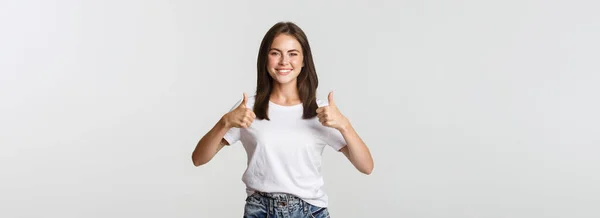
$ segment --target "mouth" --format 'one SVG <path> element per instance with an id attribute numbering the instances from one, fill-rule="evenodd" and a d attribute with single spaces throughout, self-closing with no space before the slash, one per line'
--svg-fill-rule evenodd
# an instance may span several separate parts
<path id="1" fill-rule="evenodd" d="M 275 69 L 276 73 L 280 75 L 288 75 L 291 71 L 292 73 L 292 69 Z"/>

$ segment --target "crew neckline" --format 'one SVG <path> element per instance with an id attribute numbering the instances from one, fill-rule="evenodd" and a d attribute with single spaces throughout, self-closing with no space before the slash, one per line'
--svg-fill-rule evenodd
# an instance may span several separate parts
<path id="1" fill-rule="evenodd" d="M 283 108 L 294 108 L 301 107 L 304 105 L 301 103 L 293 105 L 283 105 L 272 102 L 274 101 L 269 100 L 269 104 L 276 107 Z"/>

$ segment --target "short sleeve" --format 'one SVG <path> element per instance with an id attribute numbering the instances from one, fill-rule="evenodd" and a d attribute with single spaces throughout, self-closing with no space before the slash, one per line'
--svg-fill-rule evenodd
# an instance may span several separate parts
<path id="1" fill-rule="evenodd" d="M 240 132 L 239 128 L 233 127 L 234 128 L 230 128 L 226 133 L 223 138 L 230 144 L 228 145 L 232 145 L 234 144 L 240 140 Z"/>
<path id="2" fill-rule="evenodd" d="M 347 143 L 344 138 L 340 131 L 336 129 L 331 127 L 321 126 L 322 128 L 321 133 L 322 131 L 322 139 L 326 144 L 330 146 L 337 151 L 338 151 L 347 145 Z M 319 107 L 326 106 L 328 105 L 328 101 L 322 100 L 318 99 L 320 100 L 317 100 L 317 104 Z"/>
<path id="3" fill-rule="evenodd" d="M 240 129 L 235 127 L 232 127 L 226 132 L 223 138 L 230 144 L 228 145 L 232 145 L 240 140 Z M 228 111 L 231 111 L 238 107 L 242 101 L 244 99 L 241 99 L 236 102 L 236 104 Z"/>
<path id="4" fill-rule="evenodd" d="M 342 134 L 337 129 L 323 126 L 323 141 L 337 151 L 338 151 L 347 145 L 347 143 L 344 138 Z"/>

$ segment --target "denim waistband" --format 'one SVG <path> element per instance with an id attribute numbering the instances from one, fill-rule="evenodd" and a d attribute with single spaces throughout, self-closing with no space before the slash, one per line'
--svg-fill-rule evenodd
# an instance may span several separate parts
<path id="1" fill-rule="evenodd" d="M 269 217 L 278 214 L 278 216 L 289 217 L 315 217 L 315 215 L 320 214 L 316 217 L 328 217 L 328 212 L 326 208 L 320 208 L 312 205 L 303 200 L 299 197 L 292 194 L 282 193 L 269 193 L 258 191 L 253 191 L 252 194 L 247 197 L 246 202 L 245 215 L 257 215 L 261 217 Z"/>
<path id="2" fill-rule="evenodd" d="M 257 191 L 254 191 L 254 193 L 262 197 L 267 198 L 264 200 L 268 200 L 272 205 L 281 207 L 300 206 L 304 206 L 305 202 L 300 198 L 294 195 L 285 193 L 269 193 Z"/>

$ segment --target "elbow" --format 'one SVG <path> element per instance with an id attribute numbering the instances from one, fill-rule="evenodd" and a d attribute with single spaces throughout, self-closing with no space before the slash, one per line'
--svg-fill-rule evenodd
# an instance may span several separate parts
<path id="1" fill-rule="evenodd" d="M 194 166 L 197 167 L 201 166 L 207 163 L 208 161 L 207 159 L 198 157 L 195 157 L 195 155 L 192 155 L 192 161 Z"/>
<path id="2" fill-rule="evenodd" d="M 193 163 L 195 167 L 198 167 L 203 165 L 207 163 L 207 161 L 205 161 L 193 160 Z"/>
<path id="3" fill-rule="evenodd" d="M 371 168 L 368 168 L 361 170 L 362 173 L 366 175 L 370 175 L 372 172 L 373 171 L 373 167 L 369 167 Z"/>
<path id="4" fill-rule="evenodd" d="M 205 164 L 205 162 L 193 161 L 194 166 L 197 167 L 201 166 Z"/>
<path id="5" fill-rule="evenodd" d="M 371 164 L 362 168 L 361 170 L 360 168 L 360 172 L 366 175 L 370 175 L 372 172 L 374 168 L 374 165 L 371 161 Z"/>

